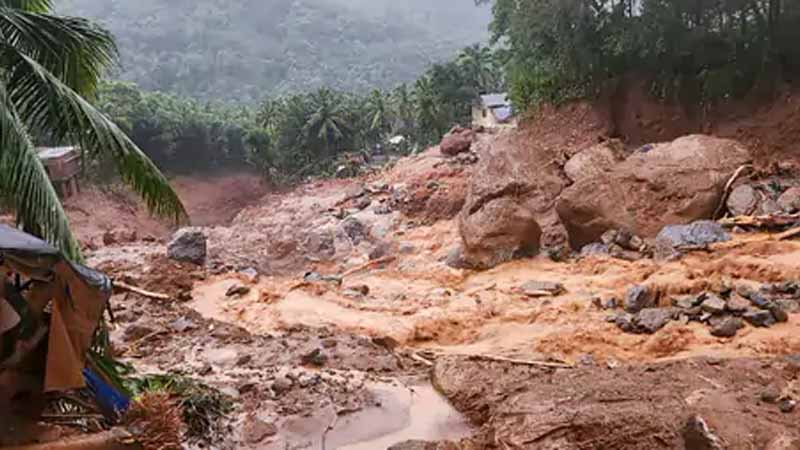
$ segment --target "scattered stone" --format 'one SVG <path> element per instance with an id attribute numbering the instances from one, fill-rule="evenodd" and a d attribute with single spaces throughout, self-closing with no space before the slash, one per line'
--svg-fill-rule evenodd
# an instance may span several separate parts
<path id="1" fill-rule="evenodd" d="M 239 284 L 235 284 L 230 286 L 226 292 L 226 297 L 232 297 L 236 296 L 238 297 L 246 295 L 251 291 L 250 287 Z"/>
<path id="2" fill-rule="evenodd" d="M 659 253 L 663 255 L 669 252 L 678 251 L 684 248 L 691 248 L 704 247 L 713 243 L 730 241 L 731 237 L 718 222 L 703 220 L 686 225 L 670 225 L 663 228 L 656 238 L 656 247 Z"/>
<path id="3" fill-rule="evenodd" d="M 614 318 L 614 322 L 623 332 L 630 333 L 635 333 L 637 329 L 635 321 L 635 317 L 633 314 L 625 313 L 621 313 Z"/>
<path id="4" fill-rule="evenodd" d="M 682 434 L 684 441 L 685 450 L 722 450 L 725 448 L 721 440 L 710 428 L 704 419 L 698 415 L 693 415 L 687 422 L 683 429 Z"/>
<path id="5" fill-rule="evenodd" d="M 690 309 L 699 306 L 703 301 L 702 297 L 698 296 L 690 295 L 685 295 L 673 300 L 674 306 L 684 309 Z M 749 301 L 748 304 L 749 307 Z"/>
<path id="6" fill-rule="evenodd" d="M 582 247 L 580 253 L 581 257 L 596 256 L 605 255 L 609 255 L 610 251 L 609 246 L 605 244 L 601 243 L 591 243 Z"/>
<path id="7" fill-rule="evenodd" d="M 188 228 L 184 228 L 176 232 L 167 246 L 167 256 L 171 259 L 183 262 L 188 262 L 200 265 L 204 264 L 207 253 L 207 238 L 205 234 L 199 230 Z"/>
<path id="8" fill-rule="evenodd" d="M 798 301 L 790 299 L 781 299 L 774 301 L 778 306 L 785 311 L 790 314 L 794 314 L 795 313 L 800 312 L 800 304 Z"/>
<path id="9" fill-rule="evenodd" d="M 784 323 L 788 322 L 789 318 L 788 313 L 782 308 L 777 304 L 771 304 L 768 309 L 777 323 Z"/>
<path id="10" fill-rule="evenodd" d="M 312 366 L 321 367 L 325 365 L 328 359 L 327 355 L 320 349 L 318 348 L 301 357 L 301 361 L 303 365 L 308 365 Z"/>
<path id="11" fill-rule="evenodd" d="M 624 308 L 627 313 L 635 314 L 646 308 L 651 308 L 656 306 L 656 301 L 655 297 L 648 287 L 639 285 L 631 288 L 626 294 L 624 301 Z"/>
<path id="12" fill-rule="evenodd" d="M 150 327 L 144 325 L 138 324 L 133 324 L 126 328 L 122 339 L 126 342 L 137 341 L 141 339 L 154 333 L 154 329 Z"/>
<path id="13" fill-rule="evenodd" d="M 794 213 L 800 211 L 800 187 L 794 187 L 787 190 L 778 198 L 777 203 L 782 210 L 787 213 Z"/>
<path id="14" fill-rule="evenodd" d="M 246 420 L 242 428 L 242 434 L 245 442 L 250 445 L 255 445 L 261 443 L 267 438 L 275 435 L 278 433 L 278 429 L 274 424 L 265 422 L 261 420 L 251 417 Z"/>
<path id="15" fill-rule="evenodd" d="M 254 268 L 250 267 L 251 268 L 246 268 L 238 272 L 240 275 L 245 278 L 248 282 L 252 283 L 256 283 L 258 280 L 260 275 L 258 271 Z"/>
<path id="16" fill-rule="evenodd" d="M 185 317 L 181 317 L 170 323 L 169 327 L 175 332 L 182 333 L 188 330 L 197 328 L 195 324 L 192 321 Z"/>
<path id="17" fill-rule="evenodd" d="M 252 361 L 252 355 L 247 354 L 249 355 L 243 355 L 238 358 L 235 364 L 238 368 L 239 367 L 246 365 Z"/>
<path id="18" fill-rule="evenodd" d="M 475 135 L 474 131 L 470 129 L 457 126 L 449 131 L 443 138 L 440 144 L 440 152 L 446 156 L 455 156 L 461 153 L 468 152 L 471 148 Z"/>
<path id="19" fill-rule="evenodd" d="M 757 215 L 773 215 L 782 212 L 781 206 L 779 205 L 777 201 L 771 198 L 767 197 L 761 203 L 758 209 Z"/>
<path id="20" fill-rule="evenodd" d="M 740 329 L 744 327 L 744 325 L 741 319 L 733 317 L 726 317 L 714 326 L 712 328 L 710 332 L 712 336 L 726 338 L 734 337 Z"/>
<path id="21" fill-rule="evenodd" d="M 718 315 L 724 313 L 726 309 L 726 303 L 723 299 L 716 295 L 711 293 L 707 293 L 703 295 L 704 299 L 700 306 L 703 311 L 714 315 Z"/>
<path id="22" fill-rule="evenodd" d="M 349 287 L 348 289 L 352 291 L 357 293 L 362 296 L 366 296 L 370 294 L 370 290 L 369 286 L 363 284 L 361 285 L 357 285 Z"/>
<path id="23" fill-rule="evenodd" d="M 671 308 L 647 308 L 640 311 L 635 317 L 634 321 L 637 326 L 638 330 L 648 334 L 653 334 L 665 326 L 675 318 L 675 311 Z"/>
<path id="24" fill-rule="evenodd" d="M 277 395 L 281 395 L 291 390 L 293 386 L 293 381 L 289 378 L 285 376 L 279 376 L 274 379 L 272 384 L 272 388 L 273 392 Z"/>
<path id="25" fill-rule="evenodd" d="M 317 272 L 307 272 L 304 276 L 304 281 L 312 283 L 327 282 L 334 283 L 341 286 L 342 282 L 342 278 L 337 276 L 331 275 L 323 275 Z"/>
<path id="26" fill-rule="evenodd" d="M 728 199 L 726 205 L 729 211 L 735 216 L 745 216 L 753 214 L 757 208 L 760 201 L 760 196 L 756 190 L 750 185 L 746 184 L 742 184 L 731 191 Z"/>
<path id="27" fill-rule="evenodd" d="M 354 245 L 358 245 L 358 244 L 366 239 L 368 235 L 367 229 L 363 223 L 354 217 L 349 217 L 343 221 L 341 226 L 344 232 L 350 239 Z"/>
<path id="28" fill-rule="evenodd" d="M 770 309 L 771 303 L 763 295 L 755 291 L 750 291 L 749 296 L 745 296 L 750 300 L 751 304 L 759 308 L 764 309 Z"/>
<path id="29" fill-rule="evenodd" d="M 772 404 L 777 403 L 781 396 L 781 392 L 775 385 L 770 385 L 765 388 L 762 392 L 760 396 L 761 401 Z"/>
<path id="30" fill-rule="evenodd" d="M 794 412 L 796 408 L 797 403 L 795 400 L 789 399 L 783 399 L 779 404 L 779 408 L 781 412 L 788 414 Z"/>
<path id="31" fill-rule="evenodd" d="M 743 297 L 737 293 L 733 293 L 727 302 L 726 306 L 728 311 L 737 314 L 744 313 L 750 308 L 751 304 L 749 300 Z"/>
<path id="32" fill-rule="evenodd" d="M 332 339 L 326 339 L 321 341 L 321 346 L 326 349 L 330 349 L 335 347 L 338 346 L 338 341 L 334 339 L 330 338 Z"/>
<path id="33" fill-rule="evenodd" d="M 772 314 L 768 311 L 763 310 L 759 309 L 752 309 L 752 308 L 743 315 L 743 319 L 753 326 L 758 327 L 769 327 L 775 324 L 775 319 Z"/>
<path id="34" fill-rule="evenodd" d="M 364 210 L 369 207 L 372 203 L 371 199 L 365 196 L 358 199 L 354 204 L 354 208 L 360 211 Z"/>
<path id="35" fill-rule="evenodd" d="M 520 287 L 523 294 L 529 297 L 557 296 L 566 292 L 566 290 L 562 284 L 554 282 L 530 281 Z"/>
<path id="36" fill-rule="evenodd" d="M 619 306 L 619 302 L 617 298 L 612 297 L 612 298 L 607 299 L 603 305 L 604 309 L 615 309 Z"/>

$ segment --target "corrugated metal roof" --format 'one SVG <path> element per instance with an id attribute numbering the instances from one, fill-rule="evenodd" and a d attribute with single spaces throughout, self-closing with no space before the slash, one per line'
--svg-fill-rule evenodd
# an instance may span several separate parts
<path id="1" fill-rule="evenodd" d="M 509 106 L 502 106 L 498 107 L 492 108 L 492 111 L 496 119 L 501 123 L 506 123 L 511 119 L 513 115 L 513 109 Z"/>
<path id="2" fill-rule="evenodd" d="M 50 159 L 57 159 L 62 157 L 71 153 L 77 153 L 77 148 L 73 146 L 65 146 L 63 147 L 41 147 L 37 148 L 37 152 L 40 158 L 45 160 Z"/>
<path id="3" fill-rule="evenodd" d="M 481 102 L 483 106 L 491 108 L 501 106 L 505 106 L 510 105 L 506 93 L 497 93 L 495 94 L 488 94 L 480 96 Z"/>

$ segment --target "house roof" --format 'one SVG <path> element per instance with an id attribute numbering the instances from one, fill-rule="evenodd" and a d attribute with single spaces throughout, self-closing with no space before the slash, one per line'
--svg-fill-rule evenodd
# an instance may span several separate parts
<path id="1" fill-rule="evenodd" d="M 61 147 L 40 147 L 36 149 L 40 158 L 44 160 L 53 159 L 57 159 L 69 154 L 76 152 L 76 147 L 72 146 L 65 146 Z"/>
<path id="2" fill-rule="evenodd" d="M 506 93 L 496 93 L 492 94 L 480 95 L 480 100 L 482 105 L 490 108 L 509 105 L 508 97 Z"/>

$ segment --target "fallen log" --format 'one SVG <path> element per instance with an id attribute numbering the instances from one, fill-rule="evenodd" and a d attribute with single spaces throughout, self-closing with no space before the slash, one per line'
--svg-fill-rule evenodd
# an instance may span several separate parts
<path id="1" fill-rule="evenodd" d="M 787 240 L 795 237 L 800 236 L 800 226 L 798 226 L 790 229 L 775 236 L 776 241 L 777 240 Z"/>
<path id="2" fill-rule="evenodd" d="M 800 214 L 773 214 L 775 215 L 753 216 L 738 216 L 719 220 L 720 224 L 726 227 L 732 227 L 739 226 L 766 230 L 782 228 L 793 226 L 800 225 Z"/>
<path id="3" fill-rule="evenodd" d="M 114 290 L 118 292 L 129 292 L 144 296 L 145 297 L 160 300 L 168 300 L 172 297 L 166 294 L 148 291 L 134 286 L 129 285 L 123 282 L 118 281 L 114 281 L 113 286 Z"/>

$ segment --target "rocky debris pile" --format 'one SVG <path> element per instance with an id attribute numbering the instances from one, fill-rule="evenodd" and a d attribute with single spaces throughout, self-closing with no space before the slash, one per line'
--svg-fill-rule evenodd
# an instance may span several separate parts
<path id="1" fill-rule="evenodd" d="M 449 131 L 443 138 L 439 147 L 442 154 L 446 156 L 455 156 L 465 152 L 469 152 L 475 139 L 475 133 L 472 129 L 456 126 Z"/>
<path id="2" fill-rule="evenodd" d="M 792 282 L 775 284 L 766 284 L 755 290 L 744 285 L 729 289 L 719 293 L 705 292 L 698 295 L 689 295 L 673 298 L 671 307 L 658 307 L 656 293 L 646 286 L 635 286 L 628 290 L 623 303 L 624 312 L 609 316 L 607 321 L 616 324 L 623 332 L 641 334 L 653 334 L 675 319 L 684 323 L 695 322 L 707 324 L 712 335 L 718 337 L 732 337 L 747 324 L 754 327 L 769 327 L 789 320 L 789 314 L 800 311 L 800 284 Z M 608 305 L 613 308 L 617 305 L 613 302 Z"/>
<path id="3" fill-rule="evenodd" d="M 207 253 L 207 237 L 200 229 L 184 228 L 176 232 L 167 246 L 167 255 L 169 258 L 177 261 L 193 263 L 199 265 L 204 265 Z"/>
<path id="4" fill-rule="evenodd" d="M 764 180 L 743 182 L 735 186 L 729 195 L 725 205 L 732 216 L 757 216 L 778 214 L 782 213 L 791 214 L 800 212 L 800 186 L 797 179 L 790 179 L 773 177 Z"/>
<path id="5" fill-rule="evenodd" d="M 711 217 L 721 201 L 725 184 L 739 167 L 751 161 L 748 150 L 735 141 L 702 135 L 693 135 L 680 138 L 670 143 L 656 144 L 647 152 L 637 152 L 612 168 L 578 180 L 561 194 L 556 205 L 557 214 L 566 228 L 572 247 L 577 249 L 596 241 L 609 229 L 624 229 L 645 237 L 653 237 L 667 225 L 686 223 Z"/>
<path id="6" fill-rule="evenodd" d="M 595 255 L 608 255 L 620 259 L 631 261 L 638 260 L 651 255 L 651 246 L 644 239 L 625 230 L 612 229 L 605 232 L 601 237 L 601 242 L 586 245 L 581 249 L 580 256 L 584 257 Z"/>

